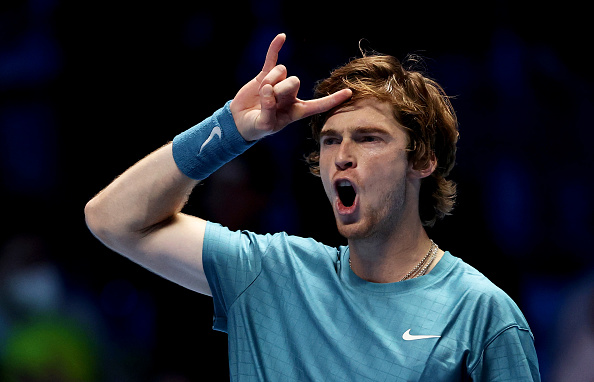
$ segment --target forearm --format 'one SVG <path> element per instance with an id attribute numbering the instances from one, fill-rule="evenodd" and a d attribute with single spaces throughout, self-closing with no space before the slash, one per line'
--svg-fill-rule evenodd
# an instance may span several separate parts
<path id="1" fill-rule="evenodd" d="M 85 208 L 85 217 L 90 230 L 107 245 L 112 247 L 117 243 L 141 237 L 152 228 L 170 219 L 180 212 L 186 202 L 191 191 L 198 182 L 185 176 L 178 168 L 173 158 L 172 151 L 172 144 L 162 147 L 141 160 L 116 179 L 90 201 Z"/>

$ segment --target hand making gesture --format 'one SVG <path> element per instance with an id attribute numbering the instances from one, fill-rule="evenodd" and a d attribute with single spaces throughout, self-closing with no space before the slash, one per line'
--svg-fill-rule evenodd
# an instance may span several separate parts
<path id="1" fill-rule="evenodd" d="M 286 39 L 286 34 L 279 34 L 274 38 L 269 47 L 262 70 L 257 76 L 241 88 L 233 100 L 230 106 L 236 125 L 241 135 L 248 141 L 256 140 L 279 131 L 290 123 L 309 116 L 329 110 L 340 104 L 351 97 L 352 93 L 350 89 L 344 89 L 335 93 L 322 98 L 306 101 L 298 99 L 297 95 L 300 85 L 300 80 L 296 76 L 287 77 L 287 68 L 283 65 L 277 65 L 278 54 Z"/>

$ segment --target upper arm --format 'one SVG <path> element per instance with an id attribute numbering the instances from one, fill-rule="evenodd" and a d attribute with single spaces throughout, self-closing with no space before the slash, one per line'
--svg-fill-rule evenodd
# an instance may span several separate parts
<path id="1" fill-rule="evenodd" d="M 178 169 L 172 154 L 172 145 L 168 144 L 155 151 L 135 164 L 87 203 L 85 207 L 85 217 L 87 225 L 93 234 L 108 247 L 161 276 L 197 292 L 210 294 L 202 263 L 202 248 L 206 224 L 204 220 L 180 213 L 191 191 L 198 182 L 187 177 Z"/>
<path id="2" fill-rule="evenodd" d="M 113 248 L 118 252 L 145 267 L 155 273 L 167 279 L 194 291 L 208 295 L 212 295 L 205 275 L 202 258 L 203 243 L 206 226 L 206 221 L 199 218 L 181 213 L 177 213 L 166 221 L 145 232 L 128 245 L 124 245 L 120 248 Z"/>

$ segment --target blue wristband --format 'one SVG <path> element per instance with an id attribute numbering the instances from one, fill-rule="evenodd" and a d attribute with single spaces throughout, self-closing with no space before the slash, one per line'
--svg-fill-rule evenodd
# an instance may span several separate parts
<path id="1" fill-rule="evenodd" d="M 247 142 L 237 130 L 230 108 L 231 101 L 228 101 L 225 106 L 218 110 L 210 117 L 175 137 L 172 146 L 174 160 L 180 171 L 189 177 L 198 180 L 203 180 L 225 164 L 252 146 L 258 141 Z"/>

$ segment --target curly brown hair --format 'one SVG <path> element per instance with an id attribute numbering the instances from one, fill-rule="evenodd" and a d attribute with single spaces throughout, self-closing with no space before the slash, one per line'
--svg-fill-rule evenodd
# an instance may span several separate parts
<path id="1" fill-rule="evenodd" d="M 353 90 L 353 97 L 336 108 L 340 108 L 351 105 L 360 100 L 373 97 L 383 102 L 391 102 L 396 120 L 405 127 L 409 134 L 408 151 L 408 159 L 413 162 L 415 169 L 426 169 L 432 159 L 437 159 L 437 166 L 431 175 L 422 180 L 420 193 L 419 210 L 421 220 L 424 226 L 433 226 L 438 219 L 450 214 L 454 206 L 456 193 L 456 184 L 451 180 L 446 180 L 455 163 L 457 141 L 459 136 L 457 119 L 449 98 L 440 85 L 417 70 L 407 70 L 396 57 L 384 55 L 364 55 L 333 71 L 329 77 L 317 83 L 314 97 L 323 97 L 345 88 Z M 306 157 L 312 173 L 319 176 L 319 139 L 320 131 L 333 110 L 313 116 L 310 122 L 314 139 L 318 142 L 318 149 Z M 418 59 L 410 58 L 405 62 L 414 65 L 418 63 Z"/>

